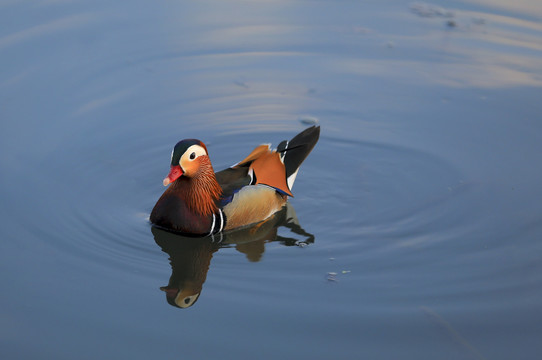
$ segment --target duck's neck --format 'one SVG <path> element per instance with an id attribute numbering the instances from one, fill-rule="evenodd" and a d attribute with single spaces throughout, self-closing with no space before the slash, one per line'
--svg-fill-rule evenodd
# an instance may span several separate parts
<path id="1" fill-rule="evenodd" d="M 190 178 L 182 177 L 173 183 L 174 191 L 179 193 L 184 200 L 188 208 L 192 211 L 197 214 L 206 216 L 215 213 L 218 209 L 216 204 L 222 193 L 222 189 L 218 183 L 215 176 L 214 171 L 210 163 L 201 164 L 201 166 L 197 174 Z"/>

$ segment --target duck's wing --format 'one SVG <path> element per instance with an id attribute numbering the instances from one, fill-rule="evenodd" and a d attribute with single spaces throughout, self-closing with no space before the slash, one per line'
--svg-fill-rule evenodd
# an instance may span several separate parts
<path id="1" fill-rule="evenodd" d="M 257 146 L 245 159 L 231 167 L 234 169 L 247 169 L 247 174 L 251 179 L 250 185 L 263 184 L 274 188 L 281 193 L 291 196 L 293 196 L 291 193 L 287 183 L 286 174 L 286 170 L 280 154 L 275 150 L 271 150 L 269 145 L 266 144 Z"/>
<path id="2" fill-rule="evenodd" d="M 223 195 L 220 203 L 221 207 L 230 202 L 234 194 L 240 190 L 243 186 L 261 184 L 269 186 L 275 189 L 284 195 L 293 196 L 291 192 L 299 167 L 314 147 L 319 137 L 320 129 L 317 125 L 304 130 L 289 141 L 282 141 L 279 145 L 276 150 L 272 150 L 268 144 L 259 145 L 245 158 L 240 162 L 225 170 L 216 173 L 217 180 L 223 190 Z"/>
<path id="3" fill-rule="evenodd" d="M 275 151 L 270 149 L 269 145 L 259 145 L 243 160 L 229 168 L 216 173 L 217 180 L 223 191 L 222 197 L 219 202 L 219 206 L 223 207 L 232 201 L 233 195 L 246 186 L 252 185 L 263 184 L 274 188 L 279 192 L 292 196 L 286 182 L 286 174 L 284 165 L 281 160 L 280 155 Z"/>
<path id="4" fill-rule="evenodd" d="M 237 192 L 243 187 L 251 184 L 251 178 L 248 174 L 249 169 L 247 165 L 246 167 L 230 168 L 221 171 L 216 173 L 217 181 L 222 188 L 223 192 L 221 197 L 219 201 L 219 207 L 222 207 L 232 201 L 233 195 Z"/>
<path id="5" fill-rule="evenodd" d="M 236 169 L 249 167 L 247 173 L 251 178 L 251 184 L 262 184 L 267 185 L 286 195 L 293 196 L 291 192 L 299 168 L 316 144 L 319 138 L 320 130 L 320 126 L 313 126 L 304 130 L 289 141 L 285 140 L 280 143 L 276 150 L 271 150 L 269 145 L 261 145 L 255 148 L 247 157 L 231 168 Z"/>

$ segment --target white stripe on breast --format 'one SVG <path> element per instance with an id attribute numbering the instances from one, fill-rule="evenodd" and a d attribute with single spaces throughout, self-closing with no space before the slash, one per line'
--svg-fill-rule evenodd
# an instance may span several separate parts
<path id="1" fill-rule="evenodd" d="M 224 221 L 223 214 L 222 210 L 219 209 L 220 219 L 220 230 L 219 228 L 218 232 L 221 232 L 223 228 L 224 224 Z"/>
<path id="2" fill-rule="evenodd" d="M 213 215 L 213 219 L 209 235 L 212 235 L 213 233 L 214 228 L 215 224 L 215 216 L 213 213 L 212 217 Z"/>

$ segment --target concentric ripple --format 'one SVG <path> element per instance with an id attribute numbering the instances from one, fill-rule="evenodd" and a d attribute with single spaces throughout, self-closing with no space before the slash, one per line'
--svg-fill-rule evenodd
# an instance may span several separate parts
<path id="1" fill-rule="evenodd" d="M 328 137 L 324 134 L 316 148 L 303 165 L 294 188 L 293 204 L 303 227 L 311 233 L 318 233 L 315 246 L 330 247 L 355 247 L 358 253 L 376 245 L 375 238 L 380 240 L 403 238 L 404 242 L 391 242 L 396 246 L 422 242 L 426 239 L 435 240 L 435 232 L 448 222 L 447 229 L 454 218 L 453 198 L 466 188 L 459 173 L 451 166 L 440 159 L 416 150 L 389 145 L 350 141 Z M 51 205 L 50 211 L 35 215 L 46 218 L 51 227 L 38 229 L 56 239 L 55 245 L 61 250 L 86 259 L 90 258 L 108 265 L 128 268 L 163 267 L 163 256 L 153 242 L 147 215 L 163 190 L 160 181 L 167 171 L 169 147 L 165 139 L 149 138 L 143 143 L 133 143 L 119 147 L 114 142 L 115 137 L 110 135 L 111 142 L 103 142 L 101 149 L 92 149 L 90 144 L 79 143 L 80 147 L 70 158 L 59 156 L 59 163 L 55 165 L 66 181 L 77 185 L 66 190 L 63 183 L 43 182 L 43 195 Z M 207 145 L 216 170 L 227 167 L 243 157 L 255 146 L 267 139 L 275 144 L 300 130 L 293 126 L 289 131 L 218 135 L 209 138 Z M 367 239 L 363 243 L 351 241 L 352 237 Z M 78 161 L 82 154 L 87 154 L 84 161 Z M 378 246 L 384 246 L 387 242 L 380 242 Z"/>

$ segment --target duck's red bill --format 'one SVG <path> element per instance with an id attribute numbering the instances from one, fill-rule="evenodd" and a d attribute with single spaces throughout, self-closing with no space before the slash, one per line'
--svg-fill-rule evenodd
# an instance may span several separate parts
<path id="1" fill-rule="evenodd" d="M 166 186 L 173 182 L 180 177 L 183 173 L 183 172 L 180 166 L 176 165 L 178 166 L 172 166 L 168 175 L 163 181 L 163 185 Z"/>

